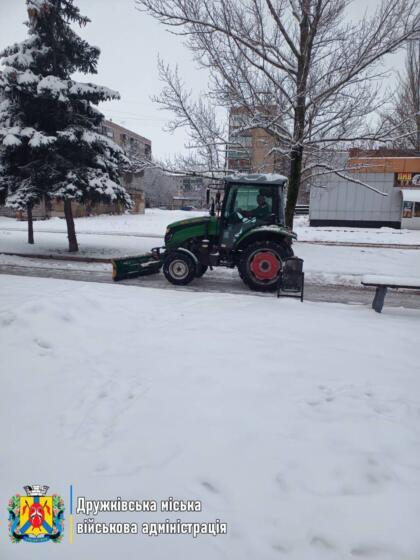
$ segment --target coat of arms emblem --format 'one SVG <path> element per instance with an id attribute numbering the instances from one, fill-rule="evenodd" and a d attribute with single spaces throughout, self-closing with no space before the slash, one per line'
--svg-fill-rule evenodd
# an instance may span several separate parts
<path id="1" fill-rule="evenodd" d="M 17 543 L 22 541 L 29 542 L 48 542 L 46 541 L 59 542 L 62 540 L 64 527 L 64 501 L 58 494 L 47 495 L 49 487 L 40 485 L 33 485 L 31 486 L 25 486 L 26 496 L 18 494 L 14 495 L 9 501 L 8 507 L 9 517 L 9 532 L 12 542 Z"/>

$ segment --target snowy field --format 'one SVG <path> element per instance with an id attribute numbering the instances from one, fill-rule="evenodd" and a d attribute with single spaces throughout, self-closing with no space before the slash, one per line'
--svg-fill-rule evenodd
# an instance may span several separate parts
<path id="1" fill-rule="evenodd" d="M 0 559 L 27 560 L 29 554 L 45 559 L 62 558 L 124 558 L 226 560 L 329 560 L 417 560 L 420 556 L 420 387 L 417 346 L 420 311 L 385 308 L 381 316 L 362 306 L 330 305 L 223 294 L 190 293 L 41 279 L 0 276 L 0 315 L 2 370 L 0 401 L 1 450 L 0 459 L 0 501 L 5 507 L 10 496 L 28 483 L 44 483 L 67 498 L 68 484 L 75 485 L 75 493 L 93 499 L 116 498 L 157 499 L 171 497 L 202 500 L 203 514 L 99 514 L 97 521 L 146 521 L 181 518 L 188 521 L 221 519 L 229 524 L 227 536 L 109 536 L 76 535 L 74 544 L 46 545 L 35 550 L 0 539 Z"/>
<path id="2" fill-rule="evenodd" d="M 154 209 L 147 209 L 145 215 L 132 215 L 128 214 L 117 216 L 111 216 L 105 215 L 93 217 L 75 219 L 77 233 L 95 233 L 128 234 L 163 236 L 167 225 L 173 221 L 205 215 L 209 212 L 195 211 L 177 211 Z M 298 235 L 300 241 L 317 241 L 383 244 L 397 244 L 420 245 L 420 231 L 410 230 L 396 230 L 391 228 L 367 229 L 355 228 L 309 227 L 309 220 L 307 216 L 296 216 L 294 229 Z M 52 231 L 66 233 L 65 219 L 53 218 L 45 221 L 37 221 L 34 226 L 35 232 Z M 26 231 L 27 226 L 25 222 L 19 222 L 10 218 L 0 217 L 0 230 L 9 229 L 14 229 Z"/>

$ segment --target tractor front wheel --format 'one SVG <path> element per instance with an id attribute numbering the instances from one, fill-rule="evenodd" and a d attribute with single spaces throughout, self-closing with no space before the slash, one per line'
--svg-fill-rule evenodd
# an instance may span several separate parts
<path id="1" fill-rule="evenodd" d="M 163 265 L 163 272 L 167 280 L 174 285 L 185 285 L 190 283 L 196 276 L 196 263 L 192 257 L 189 254 L 182 251 L 173 251 L 165 257 Z"/>
<path id="2" fill-rule="evenodd" d="M 291 248 L 276 242 L 267 240 L 256 242 L 246 247 L 241 256 L 238 266 L 239 273 L 243 281 L 251 290 L 263 292 L 272 292 L 276 291 L 283 263 L 286 258 L 293 256 L 293 252 Z"/>

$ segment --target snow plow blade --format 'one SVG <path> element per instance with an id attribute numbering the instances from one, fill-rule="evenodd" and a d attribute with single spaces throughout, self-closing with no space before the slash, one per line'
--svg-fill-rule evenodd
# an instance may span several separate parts
<path id="1" fill-rule="evenodd" d="M 150 253 L 145 254 L 145 255 L 112 259 L 113 270 L 112 275 L 114 281 L 117 281 L 125 279 L 154 274 L 159 272 L 162 266 L 162 262 L 158 254 Z"/>

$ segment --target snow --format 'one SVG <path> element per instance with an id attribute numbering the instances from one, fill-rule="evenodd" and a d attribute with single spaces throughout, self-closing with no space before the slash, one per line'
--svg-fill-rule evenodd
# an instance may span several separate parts
<path id="1" fill-rule="evenodd" d="M 366 275 L 361 279 L 364 284 L 374 284 L 372 285 L 380 284 L 392 286 L 419 287 L 420 285 L 420 275 L 416 278 L 412 277 L 390 276 Z"/>
<path id="2" fill-rule="evenodd" d="M 16 80 L 19 85 L 25 85 L 37 83 L 39 80 L 39 76 L 35 75 L 31 70 L 27 69 L 26 71 L 20 72 L 17 73 Z M 13 68 L 12 71 L 14 71 Z"/>
<path id="3" fill-rule="evenodd" d="M 33 48 L 34 42 L 31 38 L 29 41 L 24 41 L 20 44 L 16 44 L 7 50 L 13 51 L 13 54 L 2 57 L 2 65 L 7 66 L 21 68 L 27 68 L 36 62 L 36 58 L 45 55 L 49 52 L 49 48 L 44 46 L 42 47 L 37 47 Z"/>
<path id="4" fill-rule="evenodd" d="M 298 241 L 293 244 L 296 255 L 304 259 L 305 278 L 307 282 L 319 284 L 334 284 L 360 287 L 363 275 L 370 274 L 395 275 L 412 277 L 420 276 L 420 250 L 401 248 L 336 246 L 330 246 L 308 243 L 302 243 Z M 203 212 L 174 211 L 151 209 L 144 215 L 101 216 L 75 219 L 80 245 L 80 256 L 107 258 L 140 254 L 164 243 L 163 238 L 167 224 L 178 220 L 203 216 Z M 36 245 L 31 246 L 26 243 L 26 232 L 27 224 L 7 218 L 0 218 L 0 251 L 30 254 L 67 254 L 67 243 L 65 223 L 63 219 L 56 218 L 34 223 Z M 310 234 L 331 241 L 345 237 L 344 233 L 334 230 L 318 232 L 319 228 L 306 228 L 317 230 Z M 417 238 L 420 244 L 420 236 L 411 236 L 413 232 L 400 230 L 395 237 L 396 241 L 408 245 L 413 244 Z M 393 233 L 383 233 L 379 230 L 374 230 L 369 241 L 376 240 L 386 242 Z M 356 239 L 359 243 L 362 238 L 362 233 L 350 232 L 348 239 Z M 305 234 L 300 233 L 306 226 L 297 226 L 298 239 L 305 239 Z M 231 272 L 224 270 L 221 274 L 232 276 Z M 235 271 L 234 279 L 240 282 Z"/>
<path id="5" fill-rule="evenodd" d="M 64 80 L 53 75 L 49 75 L 42 78 L 39 82 L 37 88 L 38 93 L 42 95 L 46 94 L 60 101 L 67 101 L 67 95 L 69 87 L 69 80 Z"/>
<path id="6" fill-rule="evenodd" d="M 199 558 L 203 560 L 350 559 L 418 560 L 420 553 L 418 490 L 420 486 L 419 387 L 417 346 L 420 311 L 386 308 L 381 316 L 362 306 L 349 306 L 216 294 L 190 293 L 54 280 L 0 276 L 1 347 L 3 380 L 0 396 L 0 420 L 2 444 L 0 503 L 4 503 L 25 484 L 47 484 L 66 499 L 66 535 L 58 553 L 63 560 L 79 558 Z M 158 536 L 76 536 L 73 546 L 68 544 L 68 484 L 74 484 L 75 495 L 95 499 L 165 499 L 169 496 L 203 501 L 202 514 L 100 514 L 97 521 L 150 521 L 181 518 L 188 521 L 221 519 L 229 524 L 227 536 Z M 26 560 L 29 545 L 15 545 L 1 538 L 0 557 Z M 41 555 L 46 560 L 57 558 L 56 546 L 44 545 Z"/>
<path id="7" fill-rule="evenodd" d="M 395 229 L 386 227 L 378 228 L 362 228 L 340 227 L 309 227 L 309 219 L 307 216 L 296 216 L 294 230 L 298 235 L 299 241 L 319 241 L 353 243 L 380 244 L 397 244 L 420 245 L 420 231 L 403 229 Z"/>
<path id="8" fill-rule="evenodd" d="M 14 146 L 18 146 L 22 144 L 21 140 L 16 136 L 13 134 L 9 133 L 5 135 L 3 139 L 2 144 L 7 147 Z"/>
<path id="9" fill-rule="evenodd" d="M 279 174 L 269 174 L 257 173 L 253 174 L 243 173 L 237 173 L 224 177 L 224 181 L 235 182 L 242 181 L 240 182 L 259 183 L 272 184 L 283 183 L 287 181 L 287 177 Z"/>
<path id="10" fill-rule="evenodd" d="M 69 94 L 74 95 L 78 97 L 88 98 L 92 96 L 99 99 L 103 101 L 115 99 L 120 99 L 120 94 L 116 91 L 111 89 L 104 86 L 100 86 L 96 84 L 72 81 L 69 90 Z"/>
<path id="11" fill-rule="evenodd" d="M 359 286 L 364 275 L 371 274 L 392 276 L 396 275 L 413 277 L 420 276 L 420 251 L 399 249 L 329 246 L 294 243 L 295 254 L 304 260 L 305 279 L 311 283 Z"/>
<path id="12" fill-rule="evenodd" d="M 28 8 L 37 10 L 38 11 L 45 9 L 45 7 L 49 5 L 50 4 L 49 0 L 27 0 Z"/>
<path id="13" fill-rule="evenodd" d="M 69 128 L 62 131 L 57 131 L 57 135 L 60 139 L 64 139 L 69 142 L 72 143 L 78 142 L 79 140 L 78 136 L 76 134 L 76 129 L 73 127 L 69 127 Z"/>
<path id="14" fill-rule="evenodd" d="M 145 215 L 132 215 L 128 214 L 111 216 L 107 215 L 76 219 L 76 229 L 81 232 L 98 233 L 134 233 L 140 235 L 144 234 L 148 235 L 163 236 L 167 225 L 175 221 L 208 215 L 207 211 L 188 211 L 153 209 L 147 209 Z M 366 229 L 361 228 L 317 227 L 309 227 L 308 216 L 297 216 L 295 220 L 294 230 L 297 234 L 300 241 L 343 243 L 387 244 L 420 245 L 420 230 L 398 230 L 390 228 Z M 63 231 L 63 220 L 56 218 L 36 223 L 36 231 Z M 0 218 L 0 229 L 11 227 L 26 230 L 26 224 L 9 218 Z"/>
<path id="15" fill-rule="evenodd" d="M 45 135 L 40 132 L 36 131 L 34 131 L 34 132 L 31 139 L 28 143 L 32 148 L 37 148 L 47 146 L 55 142 L 56 142 L 57 138 L 54 136 L 49 136 Z"/>
<path id="16" fill-rule="evenodd" d="M 86 263 L 75 260 L 74 261 L 54 260 L 48 260 L 48 268 L 55 270 L 91 272 L 106 272 L 111 278 L 112 270 L 112 265 L 109 263 L 100 263 L 102 262 L 94 263 Z M 13 265 L 26 268 L 30 267 L 31 269 L 35 268 L 44 269 L 46 265 L 46 261 L 44 259 L 4 255 L 0 253 L 0 265 Z"/>
<path id="17" fill-rule="evenodd" d="M 88 170 L 87 177 L 88 187 L 98 192 L 103 196 L 107 196 L 112 201 L 117 200 L 117 193 L 121 191 L 121 186 L 116 182 L 111 180 L 107 174 L 105 174 L 100 170 L 92 168 Z"/>

